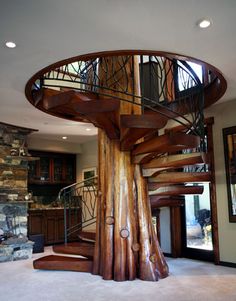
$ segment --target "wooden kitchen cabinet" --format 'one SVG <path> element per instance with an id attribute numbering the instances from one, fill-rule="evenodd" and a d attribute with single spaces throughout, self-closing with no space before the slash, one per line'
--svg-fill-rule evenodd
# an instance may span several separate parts
<path id="1" fill-rule="evenodd" d="M 28 214 L 28 234 L 31 235 L 39 234 L 43 234 L 44 230 L 44 226 L 43 211 L 41 210 L 31 210 Z"/>
<path id="2" fill-rule="evenodd" d="M 68 185 L 74 183 L 76 180 L 76 155 L 72 154 L 66 154 L 49 152 L 35 151 L 30 151 L 30 154 L 40 158 L 40 160 L 31 162 L 29 163 L 28 182 L 30 184 L 63 184 Z"/>
<path id="3" fill-rule="evenodd" d="M 64 209 L 32 209 L 27 213 L 29 214 L 28 231 L 28 235 L 40 234 L 44 234 L 44 239 L 45 245 L 50 245 L 64 242 Z M 71 226 L 78 224 L 79 220 L 81 220 L 81 213 L 80 209 L 72 210 L 71 221 Z M 74 233 L 69 239 L 69 241 L 74 241 L 78 239 L 77 233 Z M 68 216 L 68 211 L 67 214 Z"/>

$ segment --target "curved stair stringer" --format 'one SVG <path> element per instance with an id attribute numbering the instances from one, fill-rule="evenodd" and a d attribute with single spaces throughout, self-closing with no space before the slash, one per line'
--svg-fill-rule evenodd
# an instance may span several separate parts
<path id="1" fill-rule="evenodd" d="M 183 204 L 180 197 L 186 194 L 198 194 L 202 193 L 202 187 L 197 188 L 185 186 L 184 183 L 210 181 L 210 177 L 209 173 L 190 173 L 175 171 L 185 166 L 205 164 L 205 155 L 201 153 L 183 154 L 176 153 L 186 149 L 196 149 L 200 143 L 199 137 L 192 135 L 179 132 L 169 133 L 158 136 L 158 131 L 166 126 L 168 118 L 157 112 L 150 114 L 133 115 L 123 114 L 117 116 L 119 108 L 119 102 L 111 100 L 104 100 L 94 97 L 94 94 L 79 96 L 74 93 L 64 93 L 57 105 L 48 103 L 47 105 L 49 110 L 59 110 L 56 112 L 66 112 L 77 117 L 91 122 L 96 126 L 102 128 L 110 139 L 120 140 L 120 150 L 126 152 L 130 150 L 133 163 L 141 165 L 143 178 L 147 178 L 147 184 L 150 189 L 150 204 L 153 209 L 165 206 L 182 206 Z M 90 255 L 93 251 L 94 246 L 68 245 L 54 248 L 54 251 L 58 253 L 80 255 L 86 258 L 67 259 L 63 256 L 52 256 L 40 259 L 34 262 L 34 268 L 39 269 L 52 269 L 73 270 L 85 272 L 91 272 L 94 258 Z"/>

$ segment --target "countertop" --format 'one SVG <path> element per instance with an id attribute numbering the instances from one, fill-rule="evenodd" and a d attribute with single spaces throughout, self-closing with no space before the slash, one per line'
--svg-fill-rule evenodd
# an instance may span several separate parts
<path id="1" fill-rule="evenodd" d="M 32 211 L 43 210 L 64 210 L 64 207 L 49 207 L 51 208 L 47 207 L 49 208 L 29 208 L 28 211 Z"/>

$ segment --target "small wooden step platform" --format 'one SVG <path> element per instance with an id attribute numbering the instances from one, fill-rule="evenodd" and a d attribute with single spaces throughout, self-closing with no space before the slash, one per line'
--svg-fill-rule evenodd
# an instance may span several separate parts
<path id="1" fill-rule="evenodd" d="M 79 255 L 83 256 L 89 259 L 93 259 L 94 251 L 94 246 L 92 243 L 80 242 L 71 242 L 73 243 L 69 243 L 61 245 L 54 245 L 53 247 L 53 251 L 56 253 L 64 254 Z"/>
<path id="2" fill-rule="evenodd" d="M 151 208 L 154 209 L 160 208 L 163 207 L 176 207 L 183 206 L 184 204 L 184 200 L 176 198 L 160 198 L 156 196 L 151 196 L 150 198 Z"/>
<path id="3" fill-rule="evenodd" d="M 166 134 L 147 140 L 136 145 L 132 153 L 133 156 L 142 154 L 151 153 L 166 153 L 166 152 L 170 153 L 186 149 L 194 148 L 200 145 L 200 138 L 197 136 L 192 135 L 188 135 L 180 132 L 173 133 L 171 132 Z"/>
<path id="4" fill-rule="evenodd" d="M 160 196 L 167 196 L 186 195 L 197 195 L 202 194 L 204 190 L 204 186 L 191 186 L 177 185 L 173 185 L 171 186 L 161 187 L 153 191 L 151 191 L 149 192 L 149 196 L 157 195 Z"/>
<path id="5" fill-rule="evenodd" d="M 34 269 L 51 270 L 63 270 L 68 271 L 87 272 L 92 272 L 93 263 L 91 260 L 79 258 L 62 256 L 53 255 L 49 255 L 38 259 L 33 262 L 33 265 Z"/>
<path id="6" fill-rule="evenodd" d="M 95 243 L 96 235 L 96 233 L 95 232 L 91 232 L 81 231 L 78 235 L 79 239 L 85 242 L 90 242 Z"/>
<path id="7" fill-rule="evenodd" d="M 170 169 L 178 168 L 186 166 L 194 165 L 198 165 L 206 163 L 206 154 L 202 153 L 190 153 L 188 154 L 183 154 L 171 155 L 163 157 L 156 158 L 145 164 L 142 164 L 142 168 L 143 176 L 146 177 L 152 176 L 159 173 L 159 172 Z"/>
<path id="8" fill-rule="evenodd" d="M 182 183 L 186 183 L 190 182 L 195 183 L 200 182 L 210 182 L 211 180 L 211 176 L 210 172 L 191 172 L 193 173 L 187 172 L 165 172 L 153 177 L 148 178 L 149 183 L 150 182 L 171 184 L 172 183 L 177 183 L 175 184 Z"/>

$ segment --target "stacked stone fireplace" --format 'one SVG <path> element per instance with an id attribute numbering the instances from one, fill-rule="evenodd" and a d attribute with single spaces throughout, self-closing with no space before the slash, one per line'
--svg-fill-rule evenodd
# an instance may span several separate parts
<path id="1" fill-rule="evenodd" d="M 30 195 L 27 190 L 28 168 L 28 161 L 34 159 L 28 153 L 27 145 L 26 141 L 27 137 L 33 130 L 3 123 L 0 123 L 0 262 L 7 261 L 30 258 L 32 254 L 33 243 L 28 240 L 27 235 L 27 218 L 28 204 L 30 201 Z"/>

